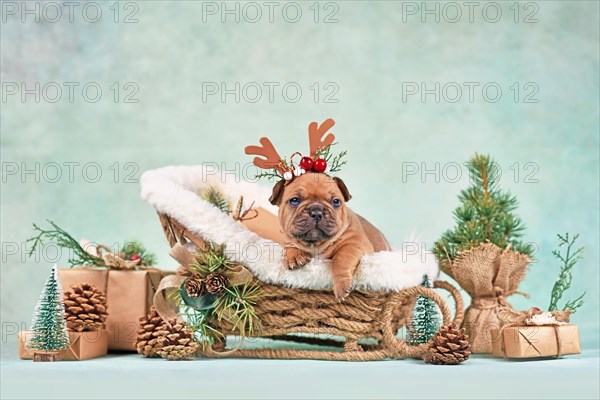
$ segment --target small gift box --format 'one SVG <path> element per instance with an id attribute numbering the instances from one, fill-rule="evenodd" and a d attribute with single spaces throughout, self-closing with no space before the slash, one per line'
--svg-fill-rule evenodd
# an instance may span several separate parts
<path id="1" fill-rule="evenodd" d="M 162 278 L 171 273 L 154 269 L 138 270 L 122 270 L 79 267 L 75 268 L 58 270 L 58 275 L 61 285 L 65 288 L 85 282 L 99 288 L 106 294 L 108 314 L 106 321 L 106 328 L 108 332 L 108 348 L 112 350 L 118 350 L 135 351 L 135 343 L 137 335 L 139 318 L 147 314 L 152 303 L 154 294 Z"/>
<path id="2" fill-rule="evenodd" d="M 84 360 L 104 356 L 107 354 L 108 346 L 108 340 L 109 336 L 107 330 L 103 329 L 81 332 L 69 331 L 69 347 L 60 352 L 61 360 L 70 361 Z M 33 331 L 28 330 L 24 331 L 20 331 L 18 335 L 18 341 L 19 357 L 22 359 L 33 359 L 33 350 L 27 349 L 27 342 L 33 335 Z"/>
<path id="3" fill-rule="evenodd" d="M 578 325 L 568 324 L 568 312 L 544 312 L 530 310 L 517 322 L 506 325 L 498 329 L 491 329 L 492 343 L 492 354 L 497 357 L 512 358 L 526 358 L 559 357 L 563 355 L 580 354 L 580 343 Z"/>

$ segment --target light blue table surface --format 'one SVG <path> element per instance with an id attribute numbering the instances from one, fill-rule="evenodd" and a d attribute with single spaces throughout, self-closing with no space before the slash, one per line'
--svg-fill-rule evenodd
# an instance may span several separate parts
<path id="1" fill-rule="evenodd" d="M 417 360 L 369 362 L 348 362 L 293 360 L 215 359 L 173 362 L 160 359 L 146 359 L 134 354 L 111 354 L 107 357 L 77 362 L 39 363 L 17 359 L 16 345 L 4 343 L 1 364 L 1 399 L 30 399 L 34 398 L 55 399 L 139 399 L 187 398 L 314 399 L 398 399 L 402 398 L 503 399 L 596 399 L 600 398 L 599 381 L 599 350 L 583 350 L 583 354 L 554 359 L 530 361 L 511 361 L 478 354 L 460 366 L 439 366 L 427 365 Z"/>

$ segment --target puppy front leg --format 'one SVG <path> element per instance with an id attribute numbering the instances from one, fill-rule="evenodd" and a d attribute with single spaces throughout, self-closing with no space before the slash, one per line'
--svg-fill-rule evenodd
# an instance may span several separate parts
<path id="1" fill-rule="evenodd" d="M 288 246 L 284 248 L 284 264 L 286 268 L 290 269 L 294 269 L 299 268 L 303 266 L 308 263 L 311 259 L 311 254 L 307 253 L 302 250 L 292 246 Z"/>
<path id="2" fill-rule="evenodd" d="M 361 259 L 364 254 L 363 250 L 355 246 L 349 245 L 337 249 L 336 254 L 333 256 L 331 270 L 333 282 L 333 288 L 335 296 L 340 300 L 344 300 L 349 294 L 352 286 L 353 276 L 355 271 L 359 264 Z"/>

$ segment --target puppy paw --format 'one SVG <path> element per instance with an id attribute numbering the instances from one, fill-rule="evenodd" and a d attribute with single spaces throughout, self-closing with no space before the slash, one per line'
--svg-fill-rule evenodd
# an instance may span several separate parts
<path id="1" fill-rule="evenodd" d="M 284 266 L 291 270 L 301 268 L 311 260 L 311 256 L 307 253 L 299 249 L 293 247 L 289 247 L 285 249 L 284 260 Z"/>
<path id="2" fill-rule="evenodd" d="M 347 298 L 351 291 L 352 279 L 334 279 L 333 286 L 334 295 L 338 300 L 343 301 Z"/>

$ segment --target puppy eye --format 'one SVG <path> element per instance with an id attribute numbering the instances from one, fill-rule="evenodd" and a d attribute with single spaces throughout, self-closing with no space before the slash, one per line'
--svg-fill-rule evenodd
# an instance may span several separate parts
<path id="1" fill-rule="evenodd" d="M 337 208 L 338 207 L 341 205 L 341 200 L 336 198 L 332 200 L 332 205 Z"/>
<path id="2" fill-rule="evenodd" d="M 293 197 L 287 202 L 293 207 L 295 207 L 299 205 L 300 201 L 301 200 L 297 197 Z"/>

